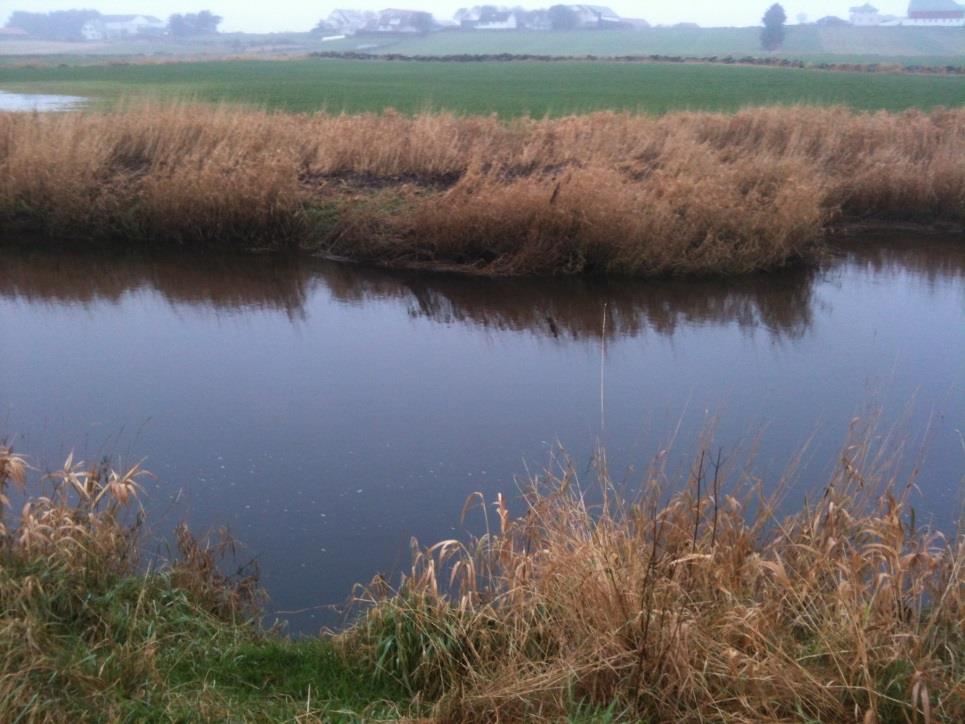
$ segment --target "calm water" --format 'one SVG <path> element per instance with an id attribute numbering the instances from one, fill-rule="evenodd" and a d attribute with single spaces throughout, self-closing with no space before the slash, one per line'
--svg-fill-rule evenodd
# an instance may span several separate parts
<path id="1" fill-rule="evenodd" d="M 27 94 L 19 94 L 0 91 L 0 112 L 13 111 L 31 112 L 36 111 L 44 112 L 72 110 L 85 103 L 87 99 L 81 97 L 57 95 Z"/>
<path id="2" fill-rule="evenodd" d="M 960 512 L 965 456 L 958 433 L 965 428 L 965 245 L 957 241 L 876 242 L 833 259 L 823 269 L 721 281 L 626 282 L 489 280 L 360 269 L 351 266 L 261 259 L 126 261 L 0 251 L 0 431 L 39 466 L 56 466 L 71 449 L 88 461 L 108 453 L 146 462 L 160 478 L 149 486 L 147 505 L 158 530 L 169 530 L 182 517 L 201 530 L 227 524 L 258 560 L 278 611 L 343 602 L 353 583 L 405 564 L 409 537 L 429 542 L 453 535 L 463 501 L 474 491 L 514 493 L 514 476 L 545 463 L 557 440 L 585 467 L 596 440 L 605 440 L 617 478 L 630 480 L 681 424 L 673 459 L 683 465 L 708 414 L 719 414 L 718 441 L 727 450 L 760 431 L 764 441 L 756 469 L 772 480 L 807 439 L 814 438 L 794 498 L 823 480 L 854 414 L 877 402 L 928 448 L 920 484 L 919 514 L 951 527 Z M 315 611 L 289 616 L 295 630 L 309 631 L 332 615 Z"/>

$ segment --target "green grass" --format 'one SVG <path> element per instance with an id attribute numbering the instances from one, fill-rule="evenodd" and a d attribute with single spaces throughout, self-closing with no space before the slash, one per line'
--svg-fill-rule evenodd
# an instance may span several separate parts
<path id="1" fill-rule="evenodd" d="M 16 668 L 19 686 L 7 689 L 0 713 L 7 722 L 21 716 L 80 721 L 290 721 L 309 712 L 313 721 L 358 721 L 366 717 L 393 718 L 410 707 L 402 689 L 391 682 L 377 683 L 371 674 L 339 654 L 327 638 L 291 640 L 260 632 L 252 624 L 227 622 L 203 610 L 189 592 L 179 588 L 169 575 L 133 576 L 86 581 L 81 599 L 74 593 L 85 573 L 50 570 L 42 563 L 26 566 L 6 565 L 0 575 L 0 603 L 9 626 L 0 627 L 0 650 L 9 674 Z M 17 623 L 43 633 L 42 653 L 17 654 Z M 32 576 L 46 593 L 29 599 L 12 595 Z"/>
<path id="2" fill-rule="evenodd" d="M 286 61 L 226 61 L 140 65 L 28 68 L 0 67 L 0 89 L 23 92 L 63 93 L 89 96 L 109 103 L 125 97 L 186 97 L 209 101 L 239 103 L 298 112 L 325 110 L 333 112 L 381 111 L 388 107 L 407 112 L 444 109 L 467 114 L 497 113 L 505 117 L 524 115 L 560 115 L 604 109 L 621 109 L 659 113 L 683 109 L 732 111 L 747 106 L 796 103 L 841 104 L 861 110 L 924 108 L 965 105 L 965 77 L 848 73 L 762 67 L 562 62 L 558 63 L 415 63 L 302 59 Z"/>
<path id="3" fill-rule="evenodd" d="M 598 55 L 657 54 L 695 56 L 768 56 L 760 47 L 760 28 L 664 28 L 603 32 L 572 31 L 566 32 L 512 32 L 488 31 L 469 33 L 448 32 L 390 42 L 361 37 L 332 43 L 334 50 L 339 43 L 345 50 L 376 42 L 385 43 L 384 51 L 408 54 L 503 53 L 525 53 L 563 55 L 593 54 Z M 775 55 L 817 62 L 870 63 L 879 62 L 925 65 L 965 65 L 965 33 L 955 28 L 819 28 L 815 26 L 790 26 L 783 48 Z"/>

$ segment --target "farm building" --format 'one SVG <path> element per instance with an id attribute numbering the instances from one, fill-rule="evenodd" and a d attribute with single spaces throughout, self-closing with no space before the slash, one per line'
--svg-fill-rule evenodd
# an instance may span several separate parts
<path id="1" fill-rule="evenodd" d="M 143 15 L 103 15 L 84 24 L 81 33 L 84 39 L 94 41 L 115 39 L 140 35 L 160 34 L 166 29 L 166 23 L 156 17 Z"/>
<path id="2" fill-rule="evenodd" d="M 522 26 L 519 20 L 517 12 L 504 7 L 487 5 L 458 10 L 454 17 L 456 21 L 462 29 L 485 30 L 514 30 Z"/>
<path id="3" fill-rule="evenodd" d="M 902 20 L 902 24 L 920 26 L 965 26 L 965 6 L 958 3 L 953 0 L 911 0 L 908 11 L 908 17 Z"/>
<path id="4" fill-rule="evenodd" d="M 965 7 L 954 0 L 910 0 L 907 17 L 898 17 L 887 15 L 881 15 L 877 9 L 869 4 L 851 8 L 850 22 L 856 26 L 916 26 L 939 27 L 958 27 L 965 26 Z"/>
<path id="5" fill-rule="evenodd" d="M 436 24 L 431 14 L 423 11 L 392 9 L 384 9 L 376 17 L 362 28 L 359 32 L 378 34 L 406 35 L 427 33 L 432 30 Z"/>
<path id="6" fill-rule="evenodd" d="M 580 28 L 604 28 L 611 27 L 615 28 L 624 26 L 624 21 L 611 9 L 605 6 L 587 5 L 569 5 L 568 7 L 576 14 Z"/>
<path id="7" fill-rule="evenodd" d="M 330 13 L 326 20 L 327 25 L 340 33 L 348 35 L 356 33 L 367 25 L 376 21 L 377 17 L 376 13 L 369 11 L 362 11 L 343 9 L 336 9 Z"/>
<path id="8" fill-rule="evenodd" d="M 850 19 L 852 24 L 856 26 L 876 26 L 881 24 L 882 17 L 877 8 L 867 3 L 863 5 L 850 8 Z"/>

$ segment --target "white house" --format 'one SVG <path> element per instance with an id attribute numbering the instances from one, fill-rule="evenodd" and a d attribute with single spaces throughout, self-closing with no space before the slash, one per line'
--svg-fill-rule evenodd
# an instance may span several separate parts
<path id="1" fill-rule="evenodd" d="M 458 24 L 465 29 L 488 30 L 514 30 L 521 26 L 516 12 L 505 7 L 487 6 L 476 6 L 468 9 L 460 9 L 454 16 Z"/>
<path id="2" fill-rule="evenodd" d="M 937 27 L 960 27 L 965 26 L 965 6 L 958 3 L 953 0 L 910 0 L 907 19 L 902 19 L 902 25 Z"/>
<path id="3" fill-rule="evenodd" d="M 82 36 L 87 40 L 109 40 L 148 34 L 159 34 L 163 32 L 167 25 L 164 21 L 152 16 L 140 15 L 103 15 L 86 23 L 81 30 Z"/>
<path id="4" fill-rule="evenodd" d="M 877 8 L 867 3 L 864 5 L 850 8 L 850 20 L 853 25 L 858 26 L 876 26 L 880 25 L 882 21 L 882 17 Z"/>
<path id="5" fill-rule="evenodd" d="M 579 20 L 579 28 L 596 28 L 619 27 L 624 25 L 624 21 L 614 12 L 609 8 L 604 6 L 588 5 L 570 5 L 569 8 L 576 13 Z"/>
<path id="6" fill-rule="evenodd" d="M 341 9 L 336 9 L 330 13 L 326 20 L 328 24 L 337 30 L 345 34 L 353 34 L 376 20 L 377 16 L 375 12 Z"/>
<path id="7" fill-rule="evenodd" d="M 362 32 L 378 34 L 406 35 L 426 33 L 435 27 L 435 22 L 431 14 L 423 11 L 396 9 L 386 9 L 378 13 L 375 19 L 365 25 L 361 30 Z"/>

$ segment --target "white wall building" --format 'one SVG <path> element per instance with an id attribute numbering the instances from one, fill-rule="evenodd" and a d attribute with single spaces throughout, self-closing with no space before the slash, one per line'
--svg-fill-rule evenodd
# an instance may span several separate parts
<path id="1" fill-rule="evenodd" d="M 153 16 L 139 15 L 105 15 L 88 22 L 83 26 L 81 33 L 84 38 L 91 41 L 117 39 L 149 34 L 161 34 L 167 27 L 167 23 Z"/>
<path id="2" fill-rule="evenodd" d="M 362 11 L 342 9 L 336 9 L 330 13 L 326 20 L 329 25 L 346 34 L 352 34 L 363 28 L 377 19 L 377 13 L 369 11 Z"/>
<path id="3" fill-rule="evenodd" d="M 880 25 L 882 21 L 882 17 L 877 8 L 867 3 L 863 5 L 850 8 L 850 20 L 853 25 L 866 27 Z"/>

